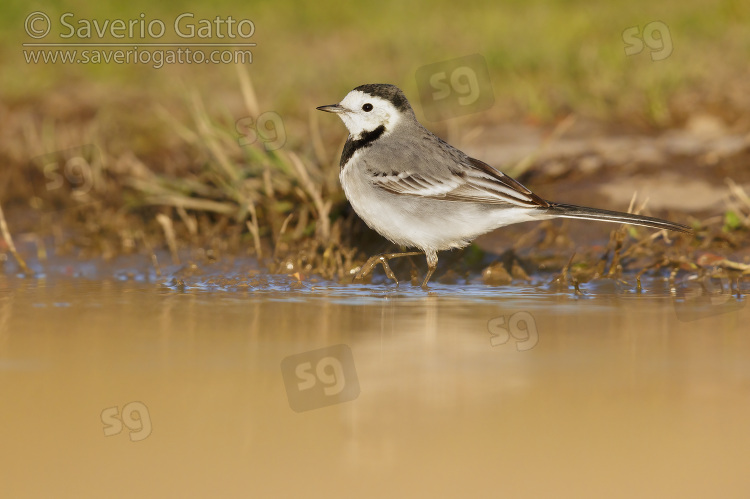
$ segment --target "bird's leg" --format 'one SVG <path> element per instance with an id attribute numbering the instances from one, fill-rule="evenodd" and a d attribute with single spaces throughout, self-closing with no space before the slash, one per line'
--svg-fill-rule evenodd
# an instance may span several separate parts
<path id="1" fill-rule="evenodd" d="M 423 290 L 428 290 L 427 285 L 428 282 L 431 277 L 436 269 L 438 260 L 437 253 L 433 251 L 431 252 L 425 252 L 425 254 L 428 266 L 428 271 L 426 276 L 421 286 Z"/>
<path id="2" fill-rule="evenodd" d="M 404 252 L 402 253 L 387 253 L 376 255 L 368 259 L 368 261 L 364 264 L 356 275 L 354 280 L 360 280 L 368 274 L 373 268 L 379 264 L 382 264 L 387 277 L 395 281 L 397 287 L 399 283 L 395 275 L 388 264 L 388 260 L 398 257 L 420 255 L 422 252 Z"/>

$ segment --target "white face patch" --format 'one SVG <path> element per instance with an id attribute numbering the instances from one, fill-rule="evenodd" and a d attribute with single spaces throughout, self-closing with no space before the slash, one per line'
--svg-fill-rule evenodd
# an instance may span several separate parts
<path id="1" fill-rule="evenodd" d="M 339 115 L 352 136 L 358 136 L 362 133 L 374 130 L 383 124 L 387 133 L 391 131 L 401 118 L 400 113 L 390 102 L 379 97 L 372 96 L 363 92 L 357 90 L 353 90 L 339 103 L 347 110 Z"/>

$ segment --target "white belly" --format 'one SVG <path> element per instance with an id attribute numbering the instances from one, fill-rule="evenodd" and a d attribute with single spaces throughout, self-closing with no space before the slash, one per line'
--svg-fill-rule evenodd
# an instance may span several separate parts
<path id="1" fill-rule="evenodd" d="M 528 208 L 442 200 L 408 195 L 394 194 L 372 185 L 362 173 L 357 174 L 355 155 L 345 169 L 341 171 L 340 180 L 346 196 L 355 211 L 367 225 L 392 242 L 403 246 L 435 251 L 464 247 L 478 236 L 502 226 L 525 221 L 540 220 L 540 216 L 532 216 Z"/>

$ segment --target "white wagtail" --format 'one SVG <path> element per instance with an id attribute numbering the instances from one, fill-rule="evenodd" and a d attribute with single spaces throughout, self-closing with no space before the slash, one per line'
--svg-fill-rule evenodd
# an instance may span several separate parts
<path id="1" fill-rule="evenodd" d="M 436 136 L 420 124 L 403 92 L 396 86 L 388 84 L 365 84 L 354 89 L 338 104 L 322 106 L 316 109 L 339 114 L 350 133 L 343 149 L 340 165 L 340 180 L 347 198 L 357 214 L 375 231 L 398 245 L 419 248 L 420 252 L 391 253 L 373 256 L 358 272 L 356 279 L 362 278 L 378 264 L 382 264 L 388 277 L 399 283 L 387 262 L 390 258 L 425 253 L 429 270 L 421 286 L 425 288 L 437 265 L 437 251 L 464 247 L 480 235 L 509 224 L 560 217 L 616 222 L 691 233 L 691 227 L 657 218 L 550 202 L 539 197 L 514 179 L 481 161 L 468 156 Z"/>

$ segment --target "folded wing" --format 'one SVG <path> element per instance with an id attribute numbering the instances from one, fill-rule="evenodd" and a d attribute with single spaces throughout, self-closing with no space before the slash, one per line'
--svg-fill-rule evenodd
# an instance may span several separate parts
<path id="1" fill-rule="evenodd" d="M 457 201 L 497 204 L 508 204 L 526 207 L 548 207 L 549 203 L 536 195 L 517 181 L 483 162 L 474 158 L 466 157 L 461 165 L 441 171 L 413 172 L 406 170 L 399 173 L 371 172 L 371 183 L 391 193 Z"/>

